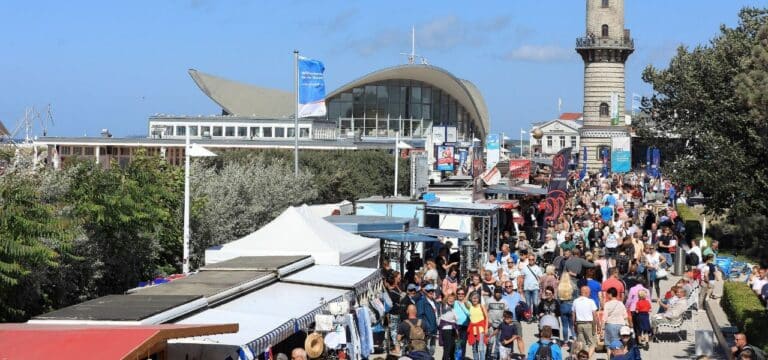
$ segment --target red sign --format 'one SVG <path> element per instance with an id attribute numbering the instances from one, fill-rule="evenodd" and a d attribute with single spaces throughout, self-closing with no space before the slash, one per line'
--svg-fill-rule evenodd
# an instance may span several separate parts
<path id="1" fill-rule="evenodd" d="M 530 175 L 531 165 L 531 161 L 526 159 L 512 159 L 509 163 L 509 175 L 510 179 L 516 179 L 525 181 L 529 179 Z"/>

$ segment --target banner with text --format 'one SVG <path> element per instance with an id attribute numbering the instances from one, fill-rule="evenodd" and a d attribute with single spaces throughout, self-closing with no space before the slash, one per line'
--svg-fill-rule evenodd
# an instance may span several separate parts
<path id="1" fill-rule="evenodd" d="M 531 161 L 526 159 L 511 159 L 509 163 L 509 178 L 518 180 L 527 181 L 529 180 L 531 167 Z"/>
<path id="2" fill-rule="evenodd" d="M 500 138 L 499 134 L 488 134 L 486 138 L 486 169 L 489 169 L 495 166 L 499 162 L 500 158 Z"/>
<path id="3" fill-rule="evenodd" d="M 454 171 L 454 147 L 450 146 L 438 146 L 437 157 L 437 171 Z"/>
<path id="4" fill-rule="evenodd" d="M 611 95 L 610 115 L 611 117 L 611 125 L 619 125 L 620 121 L 619 102 L 620 101 L 619 94 L 615 92 L 614 91 Z"/>
<path id="5" fill-rule="evenodd" d="M 612 140 L 611 167 L 611 171 L 614 173 L 625 173 L 631 170 L 631 137 L 613 137 Z"/>
<path id="6" fill-rule="evenodd" d="M 555 156 L 552 161 L 552 165 L 550 179 L 547 196 L 545 200 L 546 207 L 545 216 L 545 222 L 556 221 L 563 212 L 565 205 L 567 196 L 568 174 L 568 164 L 571 153 L 571 147 L 560 150 Z"/>
<path id="7" fill-rule="evenodd" d="M 325 95 L 324 66 L 322 62 L 304 57 L 299 57 L 298 63 L 299 87 L 299 118 L 326 116 Z"/>

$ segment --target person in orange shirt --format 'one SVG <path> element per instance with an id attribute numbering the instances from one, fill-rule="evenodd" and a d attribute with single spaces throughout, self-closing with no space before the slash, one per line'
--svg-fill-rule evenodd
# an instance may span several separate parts
<path id="1" fill-rule="evenodd" d="M 609 288 L 615 288 L 617 292 L 617 300 L 623 302 L 625 293 L 625 286 L 623 282 L 619 278 L 619 273 L 618 268 L 614 267 L 609 269 L 609 277 L 602 283 L 601 288 L 603 294 L 602 298 L 604 303 L 606 296 L 605 294 Z"/>

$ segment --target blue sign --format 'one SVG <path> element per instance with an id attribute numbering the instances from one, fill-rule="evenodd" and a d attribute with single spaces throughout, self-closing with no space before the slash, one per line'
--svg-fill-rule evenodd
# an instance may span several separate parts
<path id="1" fill-rule="evenodd" d="M 625 173 L 631 171 L 631 139 L 628 137 L 614 137 L 612 140 L 611 167 L 611 171 L 614 173 Z"/>
<path id="2" fill-rule="evenodd" d="M 486 138 L 486 168 L 489 169 L 493 168 L 500 160 L 500 138 L 499 134 L 488 134 Z"/>
<path id="3" fill-rule="evenodd" d="M 454 171 L 454 147 L 450 146 L 438 146 L 437 157 L 437 171 Z"/>
<path id="4" fill-rule="evenodd" d="M 299 118 L 309 117 L 326 116 L 325 98 L 324 65 L 320 61 L 302 57 L 299 57 L 298 65 L 299 85 Z"/>

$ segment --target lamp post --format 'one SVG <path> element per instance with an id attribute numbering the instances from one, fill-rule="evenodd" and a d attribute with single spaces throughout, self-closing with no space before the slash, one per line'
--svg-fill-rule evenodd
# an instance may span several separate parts
<path id="1" fill-rule="evenodd" d="M 520 155 L 522 159 L 523 157 L 523 134 L 528 133 L 521 128 L 520 133 L 521 131 L 520 143 L 521 141 L 520 150 Z"/>
<path id="2" fill-rule="evenodd" d="M 195 144 L 190 145 L 190 135 L 189 126 L 185 126 L 185 153 L 184 192 L 183 247 L 182 272 L 185 274 L 189 273 L 189 246 L 191 234 L 190 227 L 190 157 L 194 156 L 199 157 L 207 157 L 216 156 L 216 154 L 202 147 Z"/>

